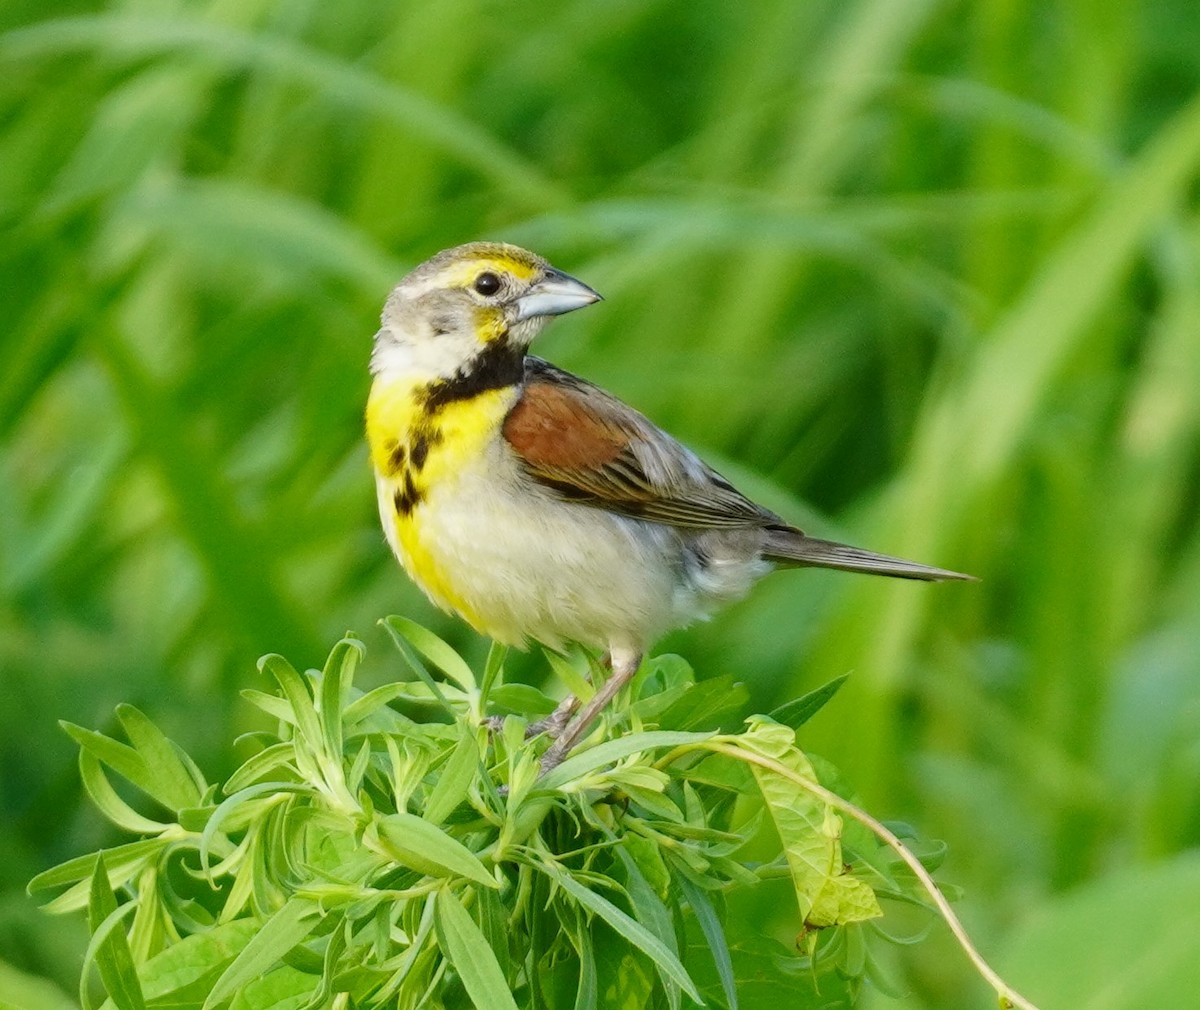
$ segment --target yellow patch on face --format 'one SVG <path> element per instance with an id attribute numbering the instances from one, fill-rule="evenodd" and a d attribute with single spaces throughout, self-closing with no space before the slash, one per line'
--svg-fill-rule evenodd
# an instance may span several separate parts
<path id="1" fill-rule="evenodd" d="M 458 611 L 471 625 L 479 627 L 478 619 L 446 573 L 449 567 L 437 554 L 437 543 L 423 532 L 422 518 L 424 506 L 465 469 L 478 461 L 499 431 L 519 392 L 513 387 L 488 390 L 470 398 L 447 403 L 430 413 L 421 399 L 427 382 L 402 379 L 388 381 L 376 380 L 369 397 L 366 414 L 366 428 L 372 463 L 392 496 L 390 504 L 385 502 L 384 523 L 391 522 L 395 535 L 388 538 L 409 575 L 432 600 L 444 609 Z"/>
<path id="2" fill-rule="evenodd" d="M 482 345 L 506 337 L 508 333 L 508 324 L 503 311 L 497 307 L 489 306 L 477 306 L 473 311 L 474 333 Z"/>

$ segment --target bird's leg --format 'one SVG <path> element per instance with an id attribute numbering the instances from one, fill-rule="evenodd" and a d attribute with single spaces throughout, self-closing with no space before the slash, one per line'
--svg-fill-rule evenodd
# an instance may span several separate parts
<path id="1" fill-rule="evenodd" d="M 525 732 L 528 739 L 543 733 L 547 733 L 554 737 L 559 736 L 568 724 L 579 705 L 578 699 L 573 695 L 569 694 L 550 715 L 531 724 Z M 599 663 L 609 669 L 613 668 L 610 653 L 606 652 L 599 658 Z"/>
<path id="2" fill-rule="evenodd" d="M 526 730 L 526 737 L 531 738 L 544 732 L 556 737 L 564 730 L 578 706 L 578 699 L 573 695 L 568 695 L 556 708 L 551 714 L 530 724 Z"/>
<path id="3" fill-rule="evenodd" d="M 603 711 L 616 695 L 635 675 L 641 663 L 641 652 L 613 648 L 610 653 L 612 675 L 574 717 L 543 756 L 541 764 L 543 774 L 559 764 L 576 744 L 585 736 L 597 716 Z"/>

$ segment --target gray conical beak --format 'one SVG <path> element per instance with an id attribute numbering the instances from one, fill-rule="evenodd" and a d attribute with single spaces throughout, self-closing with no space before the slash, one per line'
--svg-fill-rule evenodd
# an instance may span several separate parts
<path id="1" fill-rule="evenodd" d="M 543 279 L 534 284 L 527 293 L 516 300 L 518 321 L 539 317 L 556 316 L 582 308 L 601 300 L 601 295 L 584 283 L 560 271 L 550 270 Z"/>

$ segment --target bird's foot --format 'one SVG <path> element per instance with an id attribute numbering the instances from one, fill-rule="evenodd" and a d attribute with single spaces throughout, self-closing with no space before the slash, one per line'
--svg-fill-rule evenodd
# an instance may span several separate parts
<path id="1" fill-rule="evenodd" d="M 526 740 L 546 733 L 555 738 L 560 736 L 571 720 L 579 704 L 578 700 L 573 696 L 567 696 L 551 714 L 528 725 L 525 731 Z M 490 716 L 484 718 L 483 723 L 491 733 L 503 731 L 504 716 Z"/>
<path id="2" fill-rule="evenodd" d="M 596 693 L 559 732 L 550 748 L 543 755 L 541 761 L 541 774 L 544 775 L 563 761 L 576 744 L 587 734 L 595 720 L 624 686 L 631 680 L 638 670 L 641 659 L 640 653 L 629 652 L 616 654 L 610 653 L 612 676 L 598 689 Z M 565 706 L 560 705 L 554 716 Z"/>
<path id="3" fill-rule="evenodd" d="M 526 739 L 545 733 L 555 738 L 560 736 L 571 720 L 579 704 L 578 700 L 572 695 L 568 695 L 551 714 L 529 725 L 526 731 Z"/>

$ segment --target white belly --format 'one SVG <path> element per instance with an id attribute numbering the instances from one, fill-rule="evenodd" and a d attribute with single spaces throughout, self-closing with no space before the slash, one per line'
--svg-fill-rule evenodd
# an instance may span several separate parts
<path id="1" fill-rule="evenodd" d="M 389 542 L 410 575 L 439 607 L 460 614 L 479 631 L 503 643 L 521 645 L 528 637 L 554 648 L 570 641 L 597 648 L 643 651 L 665 632 L 709 615 L 719 605 L 742 596 L 770 566 L 758 559 L 757 547 L 719 534 L 715 559 L 699 570 L 686 543 L 696 535 L 555 498 L 518 472 L 508 448 L 496 444 L 488 463 L 471 465 L 432 487 L 402 530 L 392 504 L 394 485 L 382 478 L 377 479 L 381 514 Z"/>

